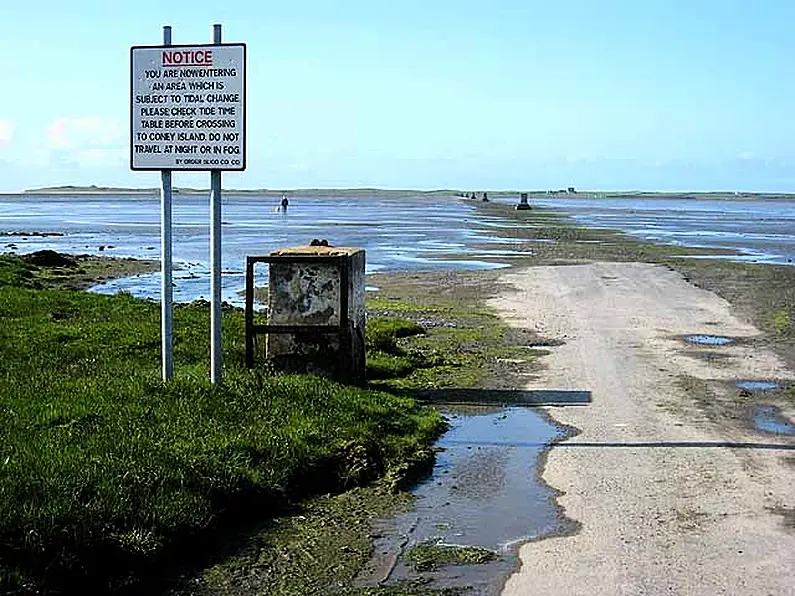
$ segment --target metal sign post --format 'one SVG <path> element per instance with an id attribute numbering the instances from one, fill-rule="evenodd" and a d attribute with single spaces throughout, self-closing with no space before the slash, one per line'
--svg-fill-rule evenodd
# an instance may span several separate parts
<path id="1" fill-rule="evenodd" d="M 222 381 L 222 361 L 221 274 L 221 217 L 222 183 L 221 170 L 215 169 L 211 171 L 211 191 L 210 200 L 211 222 L 210 230 L 211 296 L 211 329 L 210 336 L 211 358 L 211 382 L 220 385 Z M 222 41 L 221 24 L 214 24 L 213 29 L 213 44 L 220 45 Z"/>
<path id="2" fill-rule="evenodd" d="M 211 171 L 210 222 L 211 306 L 211 381 L 219 385 L 222 380 L 221 333 L 221 171 L 242 171 L 246 168 L 245 123 L 245 88 L 246 44 L 222 44 L 221 39 L 221 24 L 213 27 L 213 43 L 202 45 L 172 45 L 170 25 L 163 28 L 163 46 L 135 46 L 131 48 L 131 103 L 130 166 L 132 170 L 156 170 L 161 172 L 162 332 L 163 380 L 173 379 L 172 279 L 171 176 L 173 170 Z"/>
<path id="3" fill-rule="evenodd" d="M 172 179 L 171 170 L 165 169 L 161 171 L 161 346 L 162 376 L 164 382 L 173 379 L 173 297 L 172 274 Z M 171 26 L 163 26 L 163 46 L 171 46 Z"/>

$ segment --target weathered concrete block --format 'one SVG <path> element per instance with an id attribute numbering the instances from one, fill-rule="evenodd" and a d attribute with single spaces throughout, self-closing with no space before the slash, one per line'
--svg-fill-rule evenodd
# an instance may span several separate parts
<path id="1" fill-rule="evenodd" d="M 269 324 L 295 326 L 295 333 L 269 333 L 267 340 L 267 357 L 275 367 L 281 370 L 318 373 L 344 382 L 361 383 L 365 380 L 365 251 L 360 249 L 319 246 L 280 249 L 269 254 Z M 320 330 L 316 326 L 332 326 L 336 329 Z"/>

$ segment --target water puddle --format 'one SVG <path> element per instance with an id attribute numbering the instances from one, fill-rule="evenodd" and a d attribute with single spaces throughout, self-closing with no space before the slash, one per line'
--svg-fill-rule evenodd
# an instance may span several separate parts
<path id="1" fill-rule="evenodd" d="M 515 566 L 515 550 L 523 542 L 542 536 L 570 531 L 571 522 L 561 518 L 555 504 L 553 491 L 539 479 L 539 460 L 545 447 L 566 433 L 532 409 L 518 407 L 502 408 L 473 407 L 446 411 L 451 427 L 436 445 L 440 449 L 431 476 L 412 491 L 417 498 L 413 510 L 385 523 L 375 544 L 376 556 L 367 574 L 360 579 L 364 585 L 405 580 L 420 577 L 434 588 L 473 586 L 472 594 L 495 594 Z M 484 547 L 498 553 L 498 559 L 490 563 L 443 567 L 418 574 L 404 559 L 413 546 L 427 542 L 448 545 Z"/>
<path id="2" fill-rule="evenodd" d="M 698 334 L 699 335 L 692 335 L 684 338 L 687 342 L 700 345 L 708 345 L 712 346 L 721 345 L 726 345 L 735 341 L 731 338 L 719 336 Z"/>
<path id="3" fill-rule="evenodd" d="M 738 380 L 735 384 L 736 388 L 743 389 L 750 391 L 768 391 L 778 389 L 778 383 L 771 381 L 749 380 Z"/>
<path id="4" fill-rule="evenodd" d="M 754 425 L 757 430 L 769 433 L 783 435 L 795 435 L 795 425 L 782 416 L 777 408 L 773 406 L 762 406 L 756 408 L 754 412 Z"/>

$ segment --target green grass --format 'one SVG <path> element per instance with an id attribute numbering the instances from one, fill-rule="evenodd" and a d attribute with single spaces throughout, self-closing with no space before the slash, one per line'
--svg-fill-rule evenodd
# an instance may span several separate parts
<path id="1" fill-rule="evenodd" d="M 415 545 L 406 554 L 406 558 L 416 571 L 432 571 L 441 567 L 451 565 L 462 565 L 481 564 L 496 560 L 498 556 L 492 551 L 481 547 L 446 545 L 437 543 L 432 540 Z"/>
<path id="2" fill-rule="evenodd" d="M 670 263 L 691 281 L 700 287 L 715 292 L 730 302 L 743 315 L 747 317 L 762 330 L 768 332 L 776 340 L 795 344 L 795 327 L 792 323 L 795 318 L 795 267 L 783 265 L 771 265 L 752 263 L 686 261 Z"/>
<path id="3" fill-rule="evenodd" d="M 35 287 L 36 283 L 34 279 L 34 270 L 31 266 L 27 265 L 20 259 L 12 256 L 4 255 L 0 255 L 0 287 L 4 286 L 25 287 Z"/>
<path id="4" fill-rule="evenodd" d="M 421 335 L 425 333 L 425 329 L 420 325 L 412 321 L 405 319 L 393 317 L 372 317 L 367 320 L 367 339 L 368 349 L 374 349 L 384 352 L 391 353 L 397 350 L 397 339 L 417 335 Z"/>
<path id="5" fill-rule="evenodd" d="M 370 352 L 367 356 L 367 376 L 369 380 L 374 381 L 388 379 L 395 379 L 405 377 L 415 372 L 418 367 L 416 361 L 406 356 L 396 355 L 380 352 Z"/>
<path id="6" fill-rule="evenodd" d="M 62 290 L 34 290 L 31 270 L 12 257 L 0 260 L 0 469 L 0 592 L 67 591 L 138 592 L 166 566 L 205 547 L 222 528 L 275 515 L 285 504 L 308 495 L 343 490 L 384 475 L 396 482 L 412 463 L 429 460 L 428 447 L 443 426 L 440 416 L 405 397 L 347 387 L 313 376 L 272 376 L 243 369 L 243 313 L 233 309 L 223 313 L 225 384 L 221 389 L 207 382 L 209 309 L 206 302 L 175 308 L 175 360 L 178 379 L 166 385 L 160 381 L 159 304 L 122 295 L 102 296 Z"/>
<path id="7" fill-rule="evenodd" d="M 408 376 L 419 368 L 427 367 L 433 365 L 424 355 L 416 351 L 410 352 L 400 345 L 401 339 L 425 334 L 425 329 L 415 322 L 399 317 L 368 317 L 367 322 L 366 336 L 367 348 L 367 377 L 371 380 L 393 379 Z"/>
<path id="8" fill-rule="evenodd" d="M 400 301 L 368 300 L 368 310 L 377 312 L 392 312 L 394 317 L 368 318 L 367 337 L 368 344 L 367 375 L 371 386 L 398 392 L 409 392 L 418 395 L 425 390 L 449 389 L 497 388 L 521 386 L 521 382 L 504 362 L 515 362 L 514 367 L 522 373 L 533 368 L 543 350 L 528 349 L 510 328 L 494 314 L 486 309 L 476 307 L 475 297 L 454 296 L 449 298 L 437 297 L 438 302 L 423 304 L 411 303 L 409 296 Z M 416 316 L 442 323 L 420 333 L 388 336 L 371 340 L 370 321 L 396 321 L 397 327 L 412 329 L 419 326 L 401 316 Z M 380 323 L 385 330 L 390 327 Z M 400 310 L 390 311 L 386 307 Z M 377 344 L 385 349 L 379 350 Z"/>
<path id="9" fill-rule="evenodd" d="M 784 336 L 791 335 L 792 326 L 790 312 L 782 307 L 781 309 L 774 312 L 771 316 L 771 328 L 776 335 Z"/>

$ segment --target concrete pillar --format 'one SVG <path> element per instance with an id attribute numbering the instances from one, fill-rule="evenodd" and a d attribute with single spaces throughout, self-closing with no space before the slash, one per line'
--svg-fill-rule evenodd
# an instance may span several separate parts
<path id="1" fill-rule="evenodd" d="M 364 383 L 365 376 L 365 251 L 360 249 L 322 246 L 301 247 L 280 249 L 269 254 L 269 325 L 289 326 L 296 330 L 285 333 L 268 333 L 266 357 L 277 370 L 315 373 L 348 383 Z"/>

